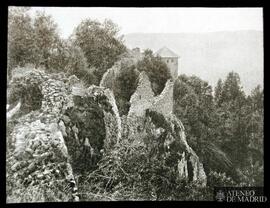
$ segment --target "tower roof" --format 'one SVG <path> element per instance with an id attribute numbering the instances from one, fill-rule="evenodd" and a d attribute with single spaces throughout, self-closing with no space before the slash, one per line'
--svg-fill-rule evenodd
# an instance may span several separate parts
<path id="1" fill-rule="evenodd" d="M 168 48 L 166 47 L 164 47 L 160 49 L 154 54 L 157 55 L 158 55 L 162 57 L 176 57 L 174 58 L 179 57 L 178 55 Z"/>

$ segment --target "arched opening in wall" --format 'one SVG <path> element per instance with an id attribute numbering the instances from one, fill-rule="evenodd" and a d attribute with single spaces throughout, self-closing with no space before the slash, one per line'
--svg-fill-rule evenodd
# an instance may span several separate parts
<path id="1" fill-rule="evenodd" d="M 102 155 L 102 151 L 106 134 L 103 111 L 93 97 L 88 97 L 74 96 L 73 99 L 75 105 L 72 107 L 67 109 L 65 113 L 62 118 L 65 124 L 66 130 L 66 134 L 64 137 L 68 150 L 69 154 L 71 157 L 71 162 L 73 169 L 74 173 L 83 173 L 97 168 L 97 162 L 101 159 Z"/>
<path id="2" fill-rule="evenodd" d="M 11 138 L 11 133 L 13 132 L 14 128 L 18 121 L 16 120 L 20 117 L 31 112 L 32 111 L 38 110 L 41 108 L 43 97 L 41 90 L 38 85 L 39 84 L 31 84 L 25 83 L 27 84 L 18 83 L 20 84 L 11 84 L 7 89 L 7 101 L 8 107 L 6 110 L 7 125 L 6 130 L 7 130 L 6 135 L 6 141 L 7 151 L 12 151 L 13 146 L 13 142 Z"/>
<path id="3" fill-rule="evenodd" d="M 33 111 L 41 109 L 43 96 L 39 84 L 35 83 L 18 83 L 10 85 L 7 91 L 7 104 L 9 104 L 9 108 L 6 110 L 9 111 L 15 107 L 20 101 L 21 105 L 21 106 L 18 112 L 18 115 L 23 115 Z"/>

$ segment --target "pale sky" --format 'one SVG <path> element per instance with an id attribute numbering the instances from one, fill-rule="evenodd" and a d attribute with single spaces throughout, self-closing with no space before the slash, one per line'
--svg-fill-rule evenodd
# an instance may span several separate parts
<path id="1" fill-rule="evenodd" d="M 38 10 L 44 11 L 48 14 L 52 15 L 59 27 L 61 36 L 66 39 L 71 34 L 73 30 L 82 20 L 88 18 L 95 19 L 102 21 L 106 18 L 110 19 L 118 25 L 121 29 L 120 34 L 137 33 L 192 33 L 207 32 L 224 31 L 247 30 L 257 30 L 262 31 L 263 29 L 262 8 L 176 8 L 140 8 L 130 7 L 126 8 L 92 7 L 61 7 L 32 7 L 31 14 Z"/>

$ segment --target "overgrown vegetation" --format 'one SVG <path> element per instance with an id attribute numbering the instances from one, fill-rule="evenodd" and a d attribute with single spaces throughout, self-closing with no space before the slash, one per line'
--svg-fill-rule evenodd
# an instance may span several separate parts
<path id="1" fill-rule="evenodd" d="M 196 183 L 192 183 L 188 180 L 180 178 L 178 174 L 177 165 L 175 161 L 180 156 L 176 153 L 182 150 L 181 145 L 177 140 L 169 144 L 170 148 L 165 148 L 164 142 L 172 133 L 173 129 L 170 129 L 168 122 L 161 114 L 149 111 L 146 117 L 144 130 L 149 133 L 145 139 L 149 139 L 148 145 L 139 145 L 135 140 L 131 140 L 127 138 L 123 138 L 111 152 L 106 153 L 98 164 L 98 169 L 84 176 L 78 176 L 79 188 L 82 200 L 170 200 L 208 200 L 201 193 L 202 191 L 208 194 L 208 197 L 212 196 L 212 192 L 207 192 L 208 188 L 200 188 Z M 161 135 L 157 136 L 155 132 L 161 128 L 166 130 Z"/>

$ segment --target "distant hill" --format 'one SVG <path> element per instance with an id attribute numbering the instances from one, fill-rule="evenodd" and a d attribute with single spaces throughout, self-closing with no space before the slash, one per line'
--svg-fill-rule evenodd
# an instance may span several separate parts
<path id="1" fill-rule="evenodd" d="M 258 84 L 263 85 L 263 32 L 259 31 L 237 31 L 233 32 L 226 31 L 222 32 L 202 33 L 181 33 L 177 34 L 167 33 L 134 33 L 125 35 L 124 40 L 127 47 L 132 48 L 139 47 L 142 49 L 151 48 L 154 52 L 166 45 L 180 56 L 179 65 L 179 72 L 189 75 L 195 75 L 209 82 L 214 87 L 218 79 L 221 78 L 224 80 L 229 71 L 234 71 L 239 73 L 243 87 L 246 93 L 249 93 Z"/>

